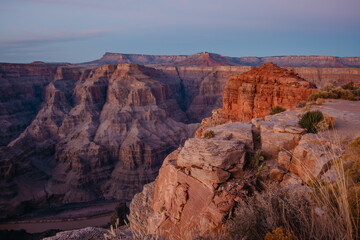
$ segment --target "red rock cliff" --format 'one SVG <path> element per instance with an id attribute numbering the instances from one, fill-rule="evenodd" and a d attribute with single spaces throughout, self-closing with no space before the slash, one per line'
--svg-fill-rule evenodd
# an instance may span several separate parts
<path id="1" fill-rule="evenodd" d="M 278 66 L 270 62 L 262 66 L 253 69 L 237 76 L 231 77 L 225 86 L 223 93 L 223 106 L 221 110 L 214 111 L 213 116 L 202 121 L 202 125 L 195 136 L 201 136 L 204 129 L 208 127 L 214 126 L 231 121 L 247 121 L 253 118 L 263 117 L 269 115 L 271 107 L 280 106 L 286 109 L 294 109 L 299 101 L 306 101 L 310 94 L 315 91 L 315 85 L 298 76 L 295 72 Z"/>
<path id="2" fill-rule="evenodd" d="M 271 62 L 235 77 L 232 77 L 226 84 L 223 94 L 223 106 L 222 110 L 224 114 L 227 114 L 233 117 L 238 121 L 249 120 L 253 118 L 262 117 L 269 115 L 271 107 L 279 105 L 287 109 L 294 109 L 299 101 L 305 101 L 312 92 L 314 91 L 315 85 L 312 84 L 301 78 L 295 73 L 279 67 Z"/>

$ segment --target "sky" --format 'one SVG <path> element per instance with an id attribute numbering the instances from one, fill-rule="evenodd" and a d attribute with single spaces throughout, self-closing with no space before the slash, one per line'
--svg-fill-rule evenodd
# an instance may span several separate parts
<path id="1" fill-rule="evenodd" d="M 0 62 L 30 62 L 34 61 L 79 63 L 98 59 L 106 52 L 163 55 L 186 55 L 206 51 L 234 57 L 253 56 L 312 55 L 339 56 L 360 56 L 360 0 L 0 0 Z"/>

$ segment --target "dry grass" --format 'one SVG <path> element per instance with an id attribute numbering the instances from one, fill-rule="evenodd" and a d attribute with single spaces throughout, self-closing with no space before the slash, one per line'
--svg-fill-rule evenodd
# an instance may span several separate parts
<path id="1" fill-rule="evenodd" d="M 317 98 L 316 103 L 318 105 L 322 105 L 323 104 L 325 100 L 322 98 Z"/>
<path id="2" fill-rule="evenodd" d="M 355 100 L 359 100 L 360 94 L 360 88 L 354 85 L 354 83 L 349 83 L 341 87 L 336 87 L 332 84 L 326 84 L 317 92 L 313 93 L 309 96 L 308 101 L 315 101 L 320 98 L 327 99 L 336 99 Z"/>
<path id="3" fill-rule="evenodd" d="M 128 234 L 127 235 L 123 228 L 120 229 L 119 224 L 119 219 L 117 219 L 114 225 L 110 225 L 110 229 L 108 230 L 108 234 L 104 234 L 104 239 L 107 240 L 121 240 L 119 239 L 126 240 L 131 240 L 129 239 L 138 240 L 164 240 L 164 238 L 158 235 L 153 235 L 145 233 L 134 231 L 132 231 Z M 130 230 L 132 229 L 129 225 L 129 223 L 125 222 L 125 224 L 124 228 Z"/>
<path id="4" fill-rule="evenodd" d="M 295 189 L 281 189 L 278 185 L 274 184 L 268 185 L 266 190 L 248 198 L 245 202 L 240 203 L 235 209 L 233 216 L 228 222 L 229 231 L 233 239 L 263 239 L 269 233 L 280 227 L 286 232 L 293 233 L 296 239 L 359 239 L 360 200 L 359 196 L 360 192 L 360 137 L 356 143 L 351 144 L 358 150 L 353 154 L 347 154 L 346 159 L 340 158 L 335 161 L 332 166 L 333 176 L 331 180 L 327 180 L 313 179 L 306 188 L 305 186 Z M 332 137 L 333 142 L 332 149 L 326 149 L 326 151 L 333 151 L 336 155 L 343 149 L 342 145 L 338 139 Z M 349 169 L 349 162 L 353 164 Z"/>

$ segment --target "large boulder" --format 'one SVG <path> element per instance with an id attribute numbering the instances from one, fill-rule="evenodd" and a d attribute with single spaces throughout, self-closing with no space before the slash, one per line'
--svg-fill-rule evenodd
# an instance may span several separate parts
<path id="1" fill-rule="evenodd" d="M 335 160 L 341 156 L 342 152 L 338 145 L 331 142 L 328 138 L 322 137 L 318 135 L 309 133 L 304 135 L 301 139 L 298 146 L 294 150 L 290 167 L 290 171 L 296 174 L 305 182 L 307 182 L 313 178 L 318 178 L 328 170 Z"/>

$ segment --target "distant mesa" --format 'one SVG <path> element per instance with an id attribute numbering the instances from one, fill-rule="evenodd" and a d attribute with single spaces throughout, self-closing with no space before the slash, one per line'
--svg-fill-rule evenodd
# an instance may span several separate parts
<path id="1" fill-rule="evenodd" d="M 41 61 L 34 61 L 30 64 L 45 64 L 45 62 Z"/>
<path id="2" fill-rule="evenodd" d="M 107 52 L 100 59 L 84 63 L 86 65 L 96 65 L 130 63 L 134 64 L 151 65 L 176 66 L 260 66 L 268 62 L 272 62 L 282 67 L 316 67 L 339 68 L 351 67 L 354 68 L 360 68 L 360 57 L 345 57 L 323 56 L 280 56 L 258 57 L 230 57 L 224 56 L 214 53 L 204 52 L 188 55 L 154 55 L 132 54 L 113 53 Z"/>

